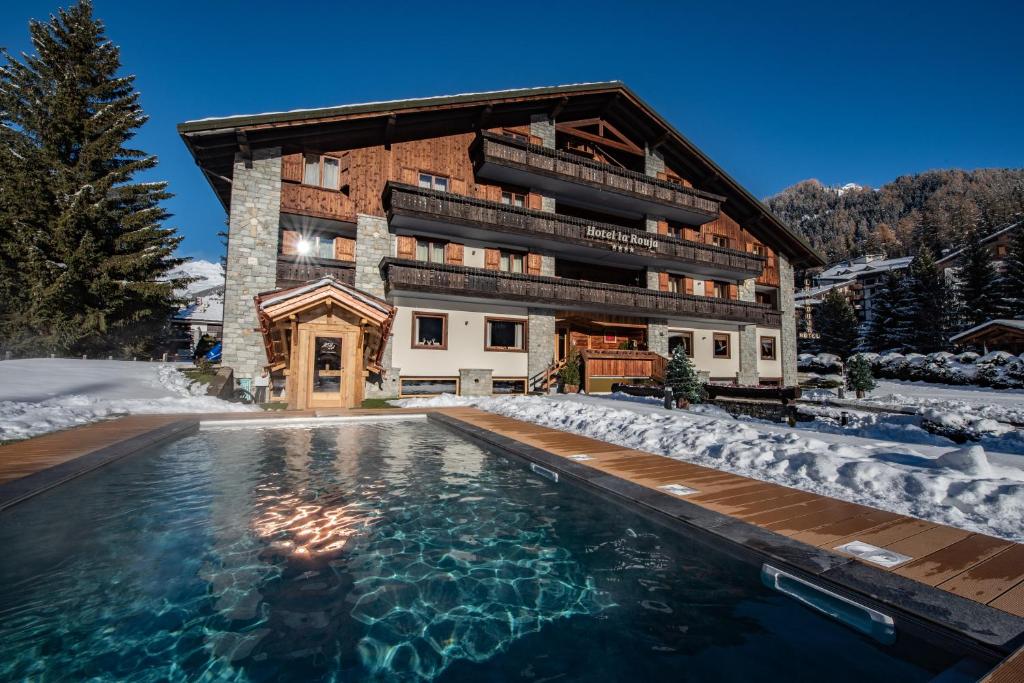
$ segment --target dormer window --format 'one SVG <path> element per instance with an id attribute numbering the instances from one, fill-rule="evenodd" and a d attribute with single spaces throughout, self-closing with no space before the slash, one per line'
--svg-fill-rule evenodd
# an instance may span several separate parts
<path id="1" fill-rule="evenodd" d="M 729 238 L 724 236 L 718 235 L 711 235 L 710 238 L 711 244 L 714 246 L 724 248 L 729 248 L 730 244 Z"/>

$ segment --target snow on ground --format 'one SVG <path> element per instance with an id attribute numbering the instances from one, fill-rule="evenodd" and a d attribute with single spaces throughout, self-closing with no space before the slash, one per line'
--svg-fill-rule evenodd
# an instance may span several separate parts
<path id="1" fill-rule="evenodd" d="M 223 286 L 225 282 L 224 270 L 221 264 L 203 260 L 191 260 L 169 271 L 169 277 L 182 277 L 195 278 L 195 282 L 189 285 L 182 294 L 187 296 L 212 287 Z"/>
<path id="2" fill-rule="evenodd" d="M 986 387 L 949 385 L 916 381 L 879 380 L 875 389 L 864 400 L 872 403 L 967 413 L 990 419 L 1024 424 L 1024 389 L 995 389 Z"/>
<path id="3" fill-rule="evenodd" d="M 700 406 L 697 411 L 666 411 L 650 399 L 615 400 L 619 397 L 504 397 L 473 399 L 451 396 L 393 401 L 403 407 L 471 405 L 506 416 L 799 489 L 1017 541 L 1024 541 L 1024 468 L 1014 465 L 1012 460 L 989 461 L 983 447 L 941 448 L 933 444 L 907 444 L 844 433 L 815 432 L 811 429 L 732 418 L 713 406 Z"/>
<path id="4" fill-rule="evenodd" d="M 192 384 L 171 364 L 142 362 L 65 359 L 25 359 L 0 362 L 0 441 L 20 439 L 124 414 L 233 412 L 258 409 L 204 395 L 206 385 Z"/>

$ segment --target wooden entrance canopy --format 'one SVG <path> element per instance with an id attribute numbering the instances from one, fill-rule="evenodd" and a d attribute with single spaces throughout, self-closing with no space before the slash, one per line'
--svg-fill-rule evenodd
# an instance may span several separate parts
<path id="1" fill-rule="evenodd" d="M 269 371 L 273 374 L 282 373 L 286 377 L 285 393 L 289 407 L 301 409 L 323 406 L 357 407 L 362 400 L 364 378 L 370 373 L 382 373 L 381 358 L 397 310 L 385 301 L 329 277 L 300 285 L 261 293 L 255 297 L 258 318 L 265 345 Z M 338 354 L 338 370 L 323 374 L 340 378 L 329 383 L 336 391 L 328 393 L 318 389 L 313 379 L 317 370 L 313 342 L 320 339 L 335 339 L 344 350 Z"/>
<path id="2" fill-rule="evenodd" d="M 997 350 L 1017 354 L 1024 353 L 1024 320 L 1000 319 L 995 319 L 986 322 L 951 337 L 950 341 L 959 346 L 974 346 L 982 348 L 985 353 Z"/>

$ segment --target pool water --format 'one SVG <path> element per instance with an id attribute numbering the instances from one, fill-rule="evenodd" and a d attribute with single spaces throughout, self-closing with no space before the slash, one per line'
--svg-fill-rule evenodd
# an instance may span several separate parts
<path id="1" fill-rule="evenodd" d="M 25 502 L 0 515 L 0 680 L 36 680 L 413 681 L 912 681 L 927 680 L 953 663 L 951 656 L 905 636 L 886 647 L 761 586 L 758 567 L 654 524 L 583 489 L 537 477 L 519 462 L 487 452 L 430 422 L 397 420 L 326 427 L 206 430 L 148 453 L 124 459 Z"/>

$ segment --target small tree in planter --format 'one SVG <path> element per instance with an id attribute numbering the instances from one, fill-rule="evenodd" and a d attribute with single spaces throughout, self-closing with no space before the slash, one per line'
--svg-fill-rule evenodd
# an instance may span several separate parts
<path id="1" fill-rule="evenodd" d="M 872 373 L 870 361 L 858 354 L 850 358 L 846 365 L 846 384 L 847 388 L 856 391 L 856 398 L 863 398 L 866 391 L 870 391 L 876 387 L 876 383 Z"/>
<path id="2" fill-rule="evenodd" d="M 672 389 L 674 397 L 680 407 L 686 407 L 691 403 L 702 403 L 704 395 L 704 384 L 696 372 L 682 345 L 676 347 L 672 357 L 666 367 L 666 386 Z"/>
<path id="3" fill-rule="evenodd" d="M 578 393 L 580 382 L 580 357 L 577 349 L 571 345 L 565 364 L 559 371 L 559 377 L 562 383 L 562 389 L 564 393 Z"/>

